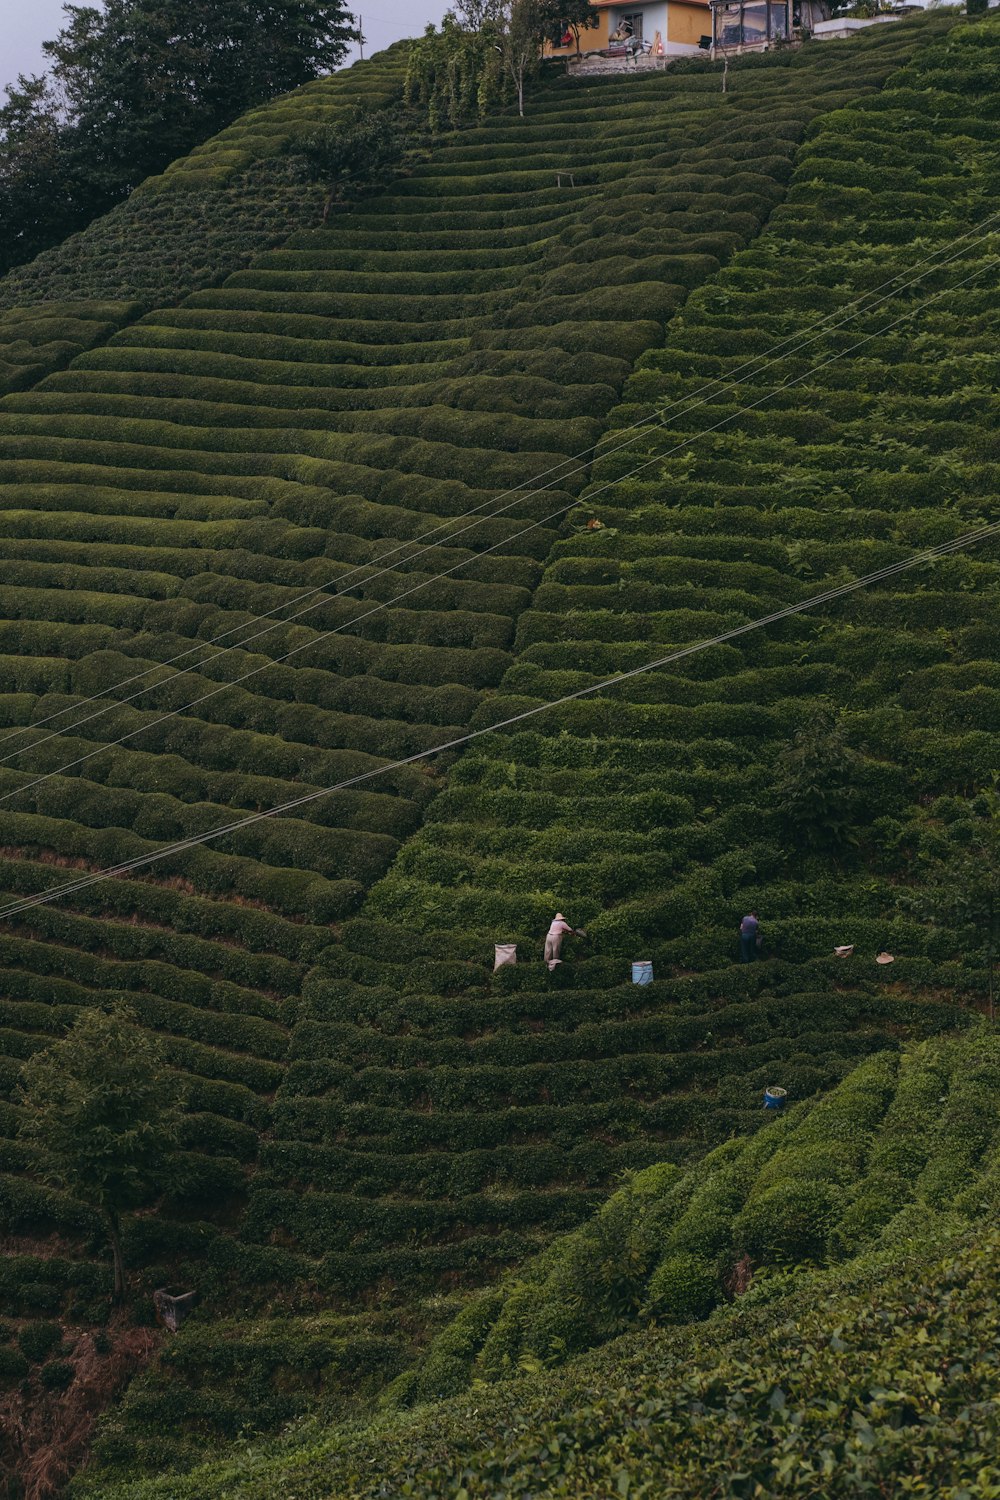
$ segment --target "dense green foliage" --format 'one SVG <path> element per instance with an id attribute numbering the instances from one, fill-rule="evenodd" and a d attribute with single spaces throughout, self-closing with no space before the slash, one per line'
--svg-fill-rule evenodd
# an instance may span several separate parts
<path id="1" fill-rule="evenodd" d="M 0 117 L 0 273 L 25 262 L 120 201 L 145 178 L 252 108 L 332 70 L 343 58 L 352 34 L 352 19 L 341 0 L 104 0 L 103 6 L 67 5 L 67 22 L 54 41 L 43 45 L 52 69 L 43 79 L 22 79 L 8 89 Z"/>
<path id="2" fill-rule="evenodd" d="M 329 125 L 296 138 L 289 145 L 290 152 L 301 160 L 306 179 L 321 183 L 326 193 L 323 218 L 325 224 L 334 202 L 343 202 L 390 179 L 399 168 L 406 144 L 401 123 L 388 111 L 359 111 L 336 125 Z"/>
<path id="3" fill-rule="evenodd" d="M 879 1259 L 809 1286 L 795 1296 L 743 1309 L 697 1332 L 664 1330 L 615 1344 L 559 1376 L 549 1373 L 425 1408 L 411 1417 L 383 1422 L 365 1434 L 294 1433 L 283 1452 L 259 1454 L 251 1449 L 185 1480 L 106 1492 L 117 1500 L 216 1500 L 264 1500 L 281 1491 L 309 1500 L 382 1500 L 401 1493 L 418 1500 L 617 1496 L 686 1497 L 708 1493 L 730 1500 L 765 1494 L 821 1500 L 867 1492 L 995 1499 L 999 1492 L 997 1403 L 983 1395 L 996 1389 L 996 1340 L 1000 1331 L 995 1272 L 1000 1236 L 993 1225 L 981 1234 Z"/>
<path id="4" fill-rule="evenodd" d="M 140 1206 L 168 1184 L 179 1131 L 179 1103 L 176 1075 L 167 1068 L 159 1046 L 122 1006 L 107 1014 L 90 1008 L 81 1010 L 66 1035 L 46 1049 L 35 1053 L 22 1069 L 17 1102 L 23 1110 L 19 1134 L 36 1156 L 37 1174 L 99 1210 L 108 1225 L 114 1259 L 114 1296 L 120 1302 L 125 1292 L 125 1274 L 120 1243 L 121 1213 Z"/>
<path id="5" fill-rule="evenodd" d="M 400 98 L 404 52 L 398 47 L 303 89 L 263 111 L 253 111 L 190 157 L 181 157 L 165 174 L 142 185 L 127 200 L 84 231 L 0 279 L 0 392 L 28 387 L 151 307 L 171 305 L 193 290 L 212 285 L 249 263 L 255 255 L 320 222 L 324 201 L 323 189 L 310 183 L 293 148 L 295 142 L 320 133 L 328 137 L 356 114 L 360 101 L 377 113 Z"/>
<path id="6" fill-rule="evenodd" d="M 645 353 L 617 411 L 570 534 L 562 536 L 518 629 L 518 660 L 476 723 L 501 718 L 799 600 L 990 519 L 996 476 L 991 373 L 996 322 L 995 239 L 976 232 L 994 201 L 999 32 L 993 24 L 960 28 L 941 49 L 927 48 L 873 100 L 835 111 L 809 134 L 787 196 L 758 240 L 688 299 L 661 349 Z M 595 950 L 699 970 L 732 957 L 740 913 L 755 908 L 764 915 L 765 951 L 794 961 L 855 943 L 846 973 L 861 973 L 881 946 L 897 953 L 896 976 L 944 985 L 968 955 L 966 926 L 926 922 L 902 899 L 920 867 L 919 852 L 964 819 L 966 801 L 1000 770 L 991 718 L 997 666 L 991 615 L 996 551 L 991 543 L 927 570 L 731 643 L 478 745 L 464 757 L 426 824 L 367 907 L 418 928 L 529 942 L 556 908 L 589 930 Z M 913 126 L 914 101 L 932 96 L 939 115 L 932 131 Z M 936 256 L 948 258 L 946 272 L 927 267 L 917 287 L 886 285 Z M 868 292 L 878 310 L 849 311 Z M 595 514 L 606 526 L 595 532 L 579 524 Z"/>
<path id="7" fill-rule="evenodd" d="M 959 1042 L 932 1042 L 904 1054 L 880 1053 L 858 1067 L 819 1103 L 801 1105 L 748 1140 L 734 1137 L 684 1173 L 663 1163 L 638 1173 L 603 1205 L 596 1217 L 520 1268 L 512 1278 L 480 1295 L 433 1344 L 424 1363 L 397 1382 L 396 1395 L 411 1401 L 452 1395 L 475 1380 L 503 1378 L 535 1365 L 550 1366 L 642 1323 L 688 1322 L 728 1303 L 752 1277 L 753 1300 L 786 1285 L 791 1270 L 836 1263 L 880 1244 L 892 1246 L 941 1213 L 977 1222 L 984 1208 L 996 1208 L 1000 1191 L 1000 1046 L 993 1032 L 978 1028 Z"/>
<path id="8" fill-rule="evenodd" d="M 993 481 L 989 244 L 964 240 L 956 270 L 885 304 L 887 323 L 939 292 L 920 323 L 815 332 L 814 321 L 911 264 L 982 222 L 995 181 L 995 26 L 959 27 L 946 15 L 731 66 L 727 95 L 704 65 L 631 80 L 541 84 L 523 123 L 509 111 L 441 139 L 404 176 L 289 237 L 287 142 L 391 102 L 403 69 L 394 56 L 253 113 L 137 193 L 127 207 L 6 285 L 53 301 L 78 253 L 90 291 L 148 309 L 83 344 L 72 365 L 0 404 L 0 546 L 8 607 L 0 632 L 0 892 L 20 895 L 370 769 L 808 595 L 986 516 Z M 904 903 L 994 771 L 992 564 L 986 552 L 948 560 L 925 588 L 899 583 L 567 708 L 558 719 L 377 780 L 11 922 L 4 935 L 0 1209 L 15 1249 L 0 1275 L 17 1327 L 104 1318 L 101 1223 L 83 1203 L 40 1183 L 17 1136 L 20 1065 L 98 1001 L 124 995 L 184 1082 L 183 1172 L 153 1212 L 126 1216 L 123 1239 L 141 1286 L 197 1286 L 203 1308 L 105 1426 L 89 1488 L 201 1461 L 208 1447 L 320 1406 L 356 1413 L 482 1285 L 591 1218 L 628 1171 L 659 1184 L 762 1118 L 761 1089 L 780 1080 L 800 1100 L 836 1085 L 863 1058 L 959 1026 L 986 988 L 965 915 Z M 671 1263 L 645 1265 L 640 1302 L 594 1311 L 599 1339 L 642 1307 L 704 1313 L 726 1287 L 706 1255 L 680 1244 Z M 177 233 L 163 262 L 133 269 L 116 235 L 143 215 Z M 592 935 L 552 977 L 534 957 L 556 908 Z M 735 392 L 701 389 L 787 336 L 817 338 Z M 224 223 L 265 225 L 240 191 L 274 192 L 273 249 L 225 247 Z M 735 924 L 751 905 L 763 913 L 766 963 L 734 967 Z M 815 1260 L 853 1232 L 846 1214 L 804 1220 Z M 510 1359 L 552 1359 L 557 1345 L 516 1334 Z M 521 965 L 487 976 L 496 940 L 519 941 Z M 762 1222 L 746 1222 L 746 1254 L 768 1263 Z M 652 957 L 658 981 L 628 985 L 630 959 Z M 933 131 L 912 125 L 929 96 L 939 114 Z M 791 379 L 799 382 L 750 412 L 739 408 Z M 888 943 L 898 958 L 888 975 L 870 961 Z M 602 439 L 595 471 L 574 460 Z"/>
<path id="9" fill-rule="evenodd" d="M 302 1426 L 276 1446 L 234 1452 L 181 1480 L 97 1491 L 117 1500 L 206 1500 L 221 1494 L 251 1500 L 286 1490 L 304 1499 L 463 1496 L 717 1495 L 742 1500 L 757 1495 L 820 1497 L 876 1493 L 1000 1495 L 995 1382 L 998 1311 L 994 1276 L 1000 1199 L 1000 1051 L 993 1031 L 976 1030 L 960 1043 L 936 1043 L 867 1060 L 826 1099 L 773 1121 L 751 1140 L 732 1140 L 685 1174 L 663 1164 L 638 1174 L 584 1227 L 558 1242 L 511 1281 L 474 1299 L 434 1344 L 425 1363 L 394 1388 L 431 1404 L 360 1427 Z M 551 1369 L 584 1347 L 616 1338 L 605 1351 Z M 648 1332 L 619 1337 L 641 1320 Z"/>
<path id="10" fill-rule="evenodd" d="M 431 25 L 409 48 L 404 86 L 404 100 L 425 112 L 430 129 L 453 128 L 476 116 L 484 118 L 499 101 L 503 92 L 503 75 L 498 52 L 503 32 L 498 20 L 491 18 L 478 27 L 464 26 L 452 12 L 447 12 L 439 29 Z"/>
<path id="11" fill-rule="evenodd" d="M 431 25 L 409 46 L 403 98 L 424 113 L 432 130 L 456 126 L 475 117 L 484 119 L 507 94 L 517 99 L 519 113 L 523 115 L 525 84 L 540 72 L 544 42 L 559 41 L 569 28 L 578 43 L 581 32 L 598 25 L 598 14 L 588 0 L 493 0 L 459 6 L 448 9 L 439 28 Z"/>

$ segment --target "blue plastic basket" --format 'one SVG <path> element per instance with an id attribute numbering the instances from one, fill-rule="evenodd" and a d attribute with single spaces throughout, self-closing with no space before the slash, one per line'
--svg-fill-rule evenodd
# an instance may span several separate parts
<path id="1" fill-rule="evenodd" d="M 653 968 L 652 961 L 633 961 L 631 968 L 632 984 L 647 985 L 653 982 Z"/>

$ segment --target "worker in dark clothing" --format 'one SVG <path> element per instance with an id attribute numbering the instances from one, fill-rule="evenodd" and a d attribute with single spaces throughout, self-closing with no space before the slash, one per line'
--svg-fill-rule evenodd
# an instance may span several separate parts
<path id="1" fill-rule="evenodd" d="M 757 950 L 760 942 L 759 933 L 759 920 L 756 912 L 752 911 L 742 918 L 739 930 L 740 954 L 740 962 L 751 962 L 757 958 Z"/>

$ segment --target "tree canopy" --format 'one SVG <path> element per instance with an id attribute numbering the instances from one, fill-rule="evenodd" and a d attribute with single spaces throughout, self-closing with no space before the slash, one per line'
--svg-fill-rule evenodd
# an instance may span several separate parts
<path id="1" fill-rule="evenodd" d="M 142 181 L 252 107 L 334 68 L 343 58 L 354 32 L 353 19 L 341 0 L 106 0 L 105 7 L 67 5 L 64 29 L 43 49 L 52 66 L 43 78 L 19 78 L 0 109 L 0 273 L 28 259 L 112 206 Z"/>
<path id="2" fill-rule="evenodd" d="M 22 1069 L 20 1092 L 25 1113 L 19 1134 L 39 1149 L 41 1174 L 99 1211 L 107 1224 L 114 1260 L 114 1293 L 117 1301 L 124 1295 L 124 1264 L 118 1227 L 122 1211 L 135 1207 L 171 1182 L 178 1128 L 179 1091 L 174 1074 L 167 1070 L 158 1044 L 132 1020 L 130 1013 L 121 1007 L 109 1013 L 93 1010 L 83 1011 L 65 1037 L 49 1049 L 34 1055 Z"/>
<path id="3" fill-rule="evenodd" d="M 300 160 L 307 179 L 322 183 L 327 194 L 323 216 L 325 222 L 333 203 L 351 198 L 385 180 L 398 165 L 404 154 L 405 139 L 399 120 L 389 111 L 370 111 L 354 110 L 335 126 L 325 126 L 289 141 L 288 152 Z"/>
<path id="4" fill-rule="evenodd" d="M 445 15 L 440 31 L 431 25 L 411 49 L 406 86 L 408 102 L 426 105 L 431 129 L 455 125 L 477 113 L 481 116 L 511 90 L 523 115 L 526 84 L 537 71 L 546 41 L 560 41 L 568 29 L 579 43 L 580 30 L 597 24 L 597 14 L 586 0 L 467 0 Z"/>

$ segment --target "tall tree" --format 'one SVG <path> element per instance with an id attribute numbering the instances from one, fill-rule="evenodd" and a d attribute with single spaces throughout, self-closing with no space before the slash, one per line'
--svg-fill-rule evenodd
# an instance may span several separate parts
<path id="1" fill-rule="evenodd" d="M 501 25 L 505 24 L 508 12 L 509 0 L 460 0 L 452 14 L 466 30 L 479 31 L 489 24 Z"/>
<path id="2" fill-rule="evenodd" d="M 580 51 L 580 38 L 582 30 L 598 27 L 600 12 L 587 0 L 538 0 L 539 20 L 544 32 L 543 40 L 558 41 L 568 32 L 573 35 L 578 55 Z"/>
<path id="3" fill-rule="evenodd" d="M 524 116 L 525 81 L 538 69 L 542 42 L 546 32 L 547 20 L 540 0 L 512 0 L 502 45 L 503 67 L 514 86 L 517 98 L 519 115 Z"/>
<path id="4" fill-rule="evenodd" d="M 19 1134 L 39 1149 L 41 1172 L 46 1178 L 97 1209 L 106 1223 L 114 1266 L 114 1299 L 121 1302 L 125 1291 L 125 1269 L 119 1225 L 123 1211 L 137 1206 L 171 1182 L 179 1121 L 179 1093 L 175 1076 L 166 1068 L 160 1048 L 122 1008 L 110 1012 L 84 1010 L 65 1037 L 49 1049 L 34 1055 L 21 1072 L 20 1099 L 25 1111 Z"/>
<path id="5" fill-rule="evenodd" d="M 66 5 L 67 25 L 44 49 L 51 65 L 47 80 L 21 80 L 0 116 L 0 186 L 25 182 L 30 175 L 30 150 L 56 125 L 60 157 L 75 188 L 46 241 L 51 244 L 127 195 L 138 183 L 225 126 L 246 110 L 336 67 L 356 30 L 343 0 L 106 0 L 104 7 Z M 19 219 L 5 219 L 0 269 L 15 263 L 14 253 L 40 237 L 37 229 L 29 235 L 24 208 Z"/>
<path id="6" fill-rule="evenodd" d="M 322 183 L 326 193 L 323 217 L 325 223 L 334 204 L 356 196 L 361 192 L 387 180 L 403 157 L 405 140 L 397 118 L 388 111 L 366 111 L 355 109 L 333 126 L 323 127 L 290 140 L 287 151 L 300 160 L 306 179 Z"/>
<path id="7" fill-rule="evenodd" d="M 467 25 L 452 12 L 444 16 L 440 31 L 431 26 L 410 48 L 404 92 L 405 102 L 425 107 L 431 129 L 454 128 L 475 114 L 484 115 L 501 96 L 503 83 L 501 60 L 504 22 L 491 14 L 477 29 Z"/>
<path id="8" fill-rule="evenodd" d="M 39 251 L 87 221 L 86 191 L 78 180 L 61 104 L 46 78 L 20 76 L 8 90 L 0 112 L 0 273 L 35 256 Z"/>
<path id="9" fill-rule="evenodd" d="M 527 81 L 538 71 L 546 41 L 559 41 L 568 29 L 574 33 L 578 52 L 580 30 L 598 24 L 598 14 L 587 0 L 466 0 L 444 16 L 440 31 L 431 26 L 411 48 L 405 89 L 407 102 L 425 104 L 432 130 L 444 125 L 454 128 L 477 112 L 482 117 L 503 96 L 505 83 L 514 93 L 523 117 Z"/>

